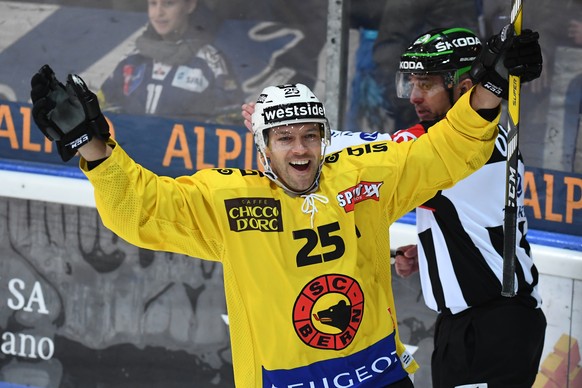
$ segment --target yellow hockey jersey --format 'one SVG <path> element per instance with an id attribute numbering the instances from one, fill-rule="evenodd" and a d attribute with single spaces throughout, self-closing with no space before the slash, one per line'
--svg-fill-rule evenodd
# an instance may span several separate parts
<path id="1" fill-rule="evenodd" d="M 231 169 L 209 169 L 176 179 L 158 176 L 138 165 L 112 139 L 113 155 L 89 172 L 85 160 L 81 159 L 81 167 L 94 187 L 97 207 L 105 225 L 128 242 L 147 249 L 169 251 L 223 263 L 236 387 L 310 387 L 382 387 L 404 378 L 419 367 L 399 340 L 391 283 L 389 225 L 436 194 L 438 190 L 449 187 L 483 165 L 490 156 L 497 133 L 496 125 L 483 119 L 468 104 L 468 92 L 428 134 L 415 141 L 399 143 L 384 141 L 355 146 L 327 156 L 316 193 L 305 196 L 291 196 L 258 171 Z"/>

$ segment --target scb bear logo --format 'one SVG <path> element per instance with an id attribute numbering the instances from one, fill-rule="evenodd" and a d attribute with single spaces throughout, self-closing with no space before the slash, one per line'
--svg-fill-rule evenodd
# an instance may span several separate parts
<path id="1" fill-rule="evenodd" d="M 362 320 L 364 307 L 364 297 L 361 287 L 354 279 L 344 275 L 334 274 L 329 274 L 318 277 L 305 286 L 296 300 L 293 311 L 293 319 L 296 332 L 301 340 L 309 346 L 321 349 L 339 350 L 345 348 L 353 341 Z"/>

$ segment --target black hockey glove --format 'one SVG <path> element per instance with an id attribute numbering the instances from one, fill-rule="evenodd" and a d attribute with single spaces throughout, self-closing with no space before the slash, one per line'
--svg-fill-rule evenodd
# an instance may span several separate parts
<path id="1" fill-rule="evenodd" d="M 499 97 L 508 99 L 508 74 L 519 76 L 524 83 L 540 77 L 542 68 L 542 62 L 541 49 L 538 42 L 539 34 L 530 30 L 523 30 L 521 35 L 516 36 L 512 25 L 506 25 L 499 34 L 492 37 L 488 40 L 473 63 L 470 74 L 475 83 L 480 83 L 487 89 Z"/>
<path id="2" fill-rule="evenodd" d="M 89 90 L 81 78 L 73 74 L 68 75 L 66 87 L 58 81 L 53 71 L 48 65 L 44 65 L 31 79 L 31 99 L 33 104 L 32 115 L 36 124 L 47 138 L 56 142 L 58 152 L 64 162 L 71 159 L 77 152 L 78 148 L 87 143 L 94 137 L 106 140 L 110 136 L 108 124 L 100 109 L 96 95 Z"/>
<path id="3" fill-rule="evenodd" d="M 531 81 L 540 77 L 542 70 L 542 61 L 543 63 L 541 48 L 539 44 L 539 33 L 525 28 L 520 35 L 513 38 L 513 42 L 511 46 L 507 51 L 505 55 L 504 65 L 509 70 L 509 74 L 520 77 L 521 83 L 525 83 Z"/>

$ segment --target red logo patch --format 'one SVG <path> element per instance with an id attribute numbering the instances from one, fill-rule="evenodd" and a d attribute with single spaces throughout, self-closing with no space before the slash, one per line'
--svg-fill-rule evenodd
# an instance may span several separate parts
<path id="1" fill-rule="evenodd" d="M 343 207 L 346 213 L 353 211 L 356 204 L 368 199 L 372 199 L 378 201 L 380 197 L 380 193 L 379 190 L 383 182 L 370 182 L 362 181 L 362 182 L 339 193 L 336 197 L 340 206 Z"/>

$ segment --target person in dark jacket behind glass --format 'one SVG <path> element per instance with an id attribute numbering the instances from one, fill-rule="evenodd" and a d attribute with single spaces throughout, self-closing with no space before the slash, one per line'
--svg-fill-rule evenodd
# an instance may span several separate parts
<path id="1" fill-rule="evenodd" d="M 136 39 L 134 52 L 119 63 L 112 74 L 106 79 L 98 93 L 99 99 L 104 111 L 120 113 L 153 115 L 177 118 L 187 118 L 203 122 L 233 123 L 238 122 L 239 105 L 242 98 L 241 90 L 225 56 L 212 45 L 212 35 L 209 28 L 203 27 L 194 22 L 194 13 L 199 11 L 197 0 L 148 0 L 148 13 L 149 21 L 143 34 Z"/>

